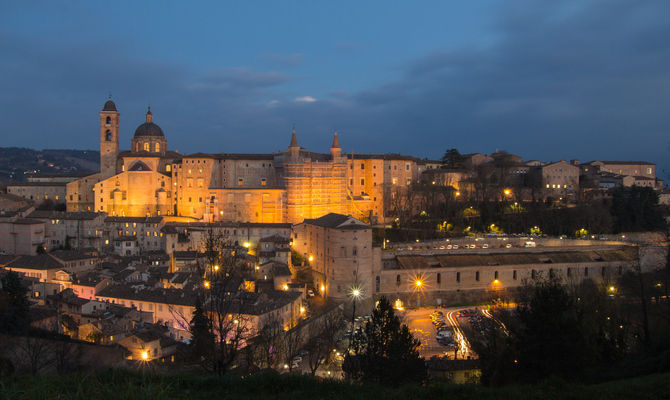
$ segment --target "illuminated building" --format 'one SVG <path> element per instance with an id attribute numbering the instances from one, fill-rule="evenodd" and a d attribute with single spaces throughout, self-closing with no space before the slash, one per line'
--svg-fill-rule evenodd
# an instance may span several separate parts
<path id="1" fill-rule="evenodd" d="M 129 151 L 119 151 L 120 115 L 113 100 L 108 100 L 100 113 L 100 172 L 68 183 L 66 197 L 68 211 L 89 211 L 104 212 L 111 216 L 141 217 L 164 216 L 177 216 L 193 218 L 205 222 L 229 221 L 263 223 L 299 223 L 305 219 L 318 218 L 330 212 L 346 214 L 372 222 L 382 222 L 388 219 L 387 210 L 394 208 L 393 201 L 410 184 L 418 179 L 425 163 L 413 157 L 398 155 L 344 155 L 336 131 L 329 153 L 313 153 L 299 146 L 294 127 L 288 149 L 277 153 L 255 154 L 203 153 L 184 155 L 167 150 L 167 140 L 163 131 L 154 121 L 154 117 L 150 109 L 146 114 L 146 121 L 136 128 Z"/>

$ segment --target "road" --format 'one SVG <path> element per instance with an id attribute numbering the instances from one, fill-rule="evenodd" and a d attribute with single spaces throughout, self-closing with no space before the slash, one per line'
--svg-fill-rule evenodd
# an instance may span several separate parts
<path id="1" fill-rule="evenodd" d="M 453 359 L 454 353 L 453 348 L 449 348 L 438 343 L 436 339 L 436 330 L 429 315 L 434 311 L 440 311 L 444 314 L 446 323 L 452 327 L 454 334 L 455 341 L 459 344 L 458 358 L 475 358 L 476 354 L 471 350 L 470 345 L 460 326 L 459 319 L 457 316 L 457 311 L 474 307 L 443 308 L 428 308 L 426 307 L 400 311 L 398 312 L 402 317 L 404 323 L 408 325 L 412 334 L 421 341 L 419 352 L 422 357 L 427 358 L 435 356 L 447 356 Z"/>

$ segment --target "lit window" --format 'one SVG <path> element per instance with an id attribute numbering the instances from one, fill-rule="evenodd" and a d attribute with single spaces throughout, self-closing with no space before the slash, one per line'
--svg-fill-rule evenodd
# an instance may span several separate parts
<path id="1" fill-rule="evenodd" d="M 155 152 L 160 152 L 160 145 L 161 144 L 157 143 L 155 145 Z"/>
<path id="2" fill-rule="evenodd" d="M 147 141 L 145 144 L 144 142 L 144 151 L 145 151 L 149 152 L 150 150 L 150 145 Z"/>

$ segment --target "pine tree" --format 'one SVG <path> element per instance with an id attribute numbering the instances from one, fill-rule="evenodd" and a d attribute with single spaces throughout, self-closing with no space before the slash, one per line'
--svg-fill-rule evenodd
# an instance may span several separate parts
<path id="1" fill-rule="evenodd" d="M 0 308 L 0 330 L 4 332 L 15 333 L 19 333 L 28 328 L 29 322 L 28 316 L 29 314 L 29 304 L 27 296 L 27 288 L 22 285 L 19 275 L 16 272 L 10 271 L 4 274 L 0 279 L 0 283 L 1 289 L 0 294 L 7 298 L 6 307 Z"/>
<path id="2" fill-rule="evenodd" d="M 211 329 L 211 323 L 204 310 L 202 302 L 199 296 L 196 299 L 195 308 L 192 320 L 190 322 L 190 331 L 192 335 L 191 347 L 194 358 L 200 360 L 205 360 L 211 353 L 214 341 Z"/>
<path id="3" fill-rule="evenodd" d="M 348 378 L 357 380 L 370 381 L 396 386 L 405 382 L 421 382 L 425 377 L 425 369 L 424 360 L 419 357 L 418 349 L 421 343 L 410 332 L 408 327 L 400 322 L 388 300 L 382 296 L 373 312 L 371 321 L 365 324 L 364 329 L 359 331 L 352 340 L 352 346 L 353 354 L 347 354 L 342 368 Z"/>

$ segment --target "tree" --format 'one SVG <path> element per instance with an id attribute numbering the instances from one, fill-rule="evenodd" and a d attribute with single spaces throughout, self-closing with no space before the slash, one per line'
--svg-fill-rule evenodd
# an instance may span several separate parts
<path id="1" fill-rule="evenodd" d="M 20 333 L 26 330 L 29 324 L 29 304 L 27 296 L 27 290 L 22 284 L 18 273 L 11 271 L 7 271 L 0 279 L 0 284 L 1 288 L 0 295 L 4 295 L 7 299 L 5 308 L 0 305 L 0 331 L 10 333 Z"/>
<path id="2" fill-rule="evenodd" d="M 284 336 L 283 346 L 285 361 L 289 369 L 289 373 L 292 372 L 293 366 L 293 358 L 297 356 L 304 342 L 303 337 L 300 325 L 286 332 Z"/>
<path id="3" fill-rule="evenodd" d="M 465 156 L 461 155 L 461 154 L 458 150 L 454 148 L 450 148 L 445 151 L 445 153 L 441 159 L 443 166 L 450 169 L 463 168 L 463 164 L 465 160 Z"/>
<path id="4" fill-rule="evenodd" d="M 192 355 L 198 360 L 203 360 L 211 353 L 214 343 L 214 341 L 211 330 L 211 322 L 207 316 L 200 296 L 197 296 L 193 316 L 190 322 L 190 331 L 192 335 L 191 346 Z"/>
<path id="5" fill-rule="evenodd" d="M 349 379 L 375 382 L 388 385 L 397 386 L 406 382 L 419 382 L 423 380 L 426 374 L 424 360 L 419 357 L 418 349 L 420 345 L 419 340 L 415 339 L 407 326 L 401 323 L 399 318 L 395 314 L 391 304 L 386 298 L 382 297 L 373 311 L 371 320 L 366 323 L 365 327 L 356 334 L 352 340 L 351 351 L 346 356 L 342 367 L 345 374 Z"/>
<path id="6" fill-rule="evenodd" d="M 310 339 L 305 346 L 308 351 L 307 359 L 311 374 L 315 375 L 317 370 L 321 365 L 330 361 L 332 351 L 335 347 L 339 333 L 342 327 L 344 320 L 340 311 L 336 311 L 334 314 L 322 315 L 316 320 L 311 322 L 309 328 L 309 335 Z"/>
<path id="7" fill-rule="evenodd" d="M 265 368 L 273 368 L 277 366 L 277 363 L 283 359 L 284 349 L 284 331 L 281 322 L 272 317 L 265 324 L 261 329 L 257 339 L 257 345 L 262 353 L 262 359 L 260 360 Z"/>

